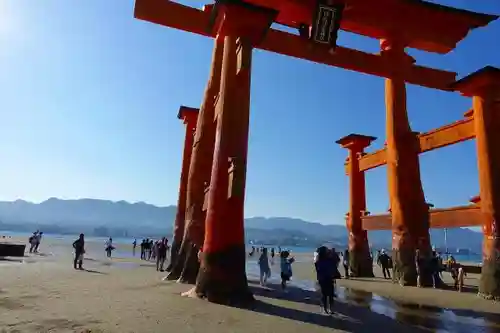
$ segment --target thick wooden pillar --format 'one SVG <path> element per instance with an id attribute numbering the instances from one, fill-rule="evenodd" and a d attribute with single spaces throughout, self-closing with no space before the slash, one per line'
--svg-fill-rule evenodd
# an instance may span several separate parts
<path id="1" fill-rule="evenodd" d="M 358 158 L 364 153 L 364 149 L 370 145 L 376 138 L 357 134 L 351 134 L 340 139 L 336 143 L 349 150 L 348 165 L 350 202 L 349 211 L 346 218 L 346 225 L 349 235 L 349 254 L 351 275 L 355 277 L 373 277 L 373 262 L 371 258 L 368 240 L 367 231 L 362 229 L 362 218 L 366 211 L 366 197 L 365 172 L 359 170 L 359 162 Z"/>
<path id="2" fill-rule="evenodd" d="M 455 84 L 454 88 L 463 94 L 473 98 L 473 114 L 476 139 L 480 194 L 480 206 L 484 215 L 483 230 L 484 235 L 483 246 L 483 261 L 481 278 L 479 288 L 479 294 L 486 298 L 500 300 L 500 69 L 488 66 L 462 79 Z"/>
<path id="3" fill-rule="evenodd" d="M 177 117 L 182 120 L 186 126 L 181 173 L 177 206 L 177 211 L 174 225 L 172 247 L 171 262 L 175 261 L 178 250 L 179 249 L 183 238 L 185 226 L 185 214 L 187 191 L 188 177 L 193 146 L 194 138 L 194 130 L 195 132 L 198 113 L 198 109 L 181 106 Z"/>
<path id="4" fill-rule="evenodd" d="M 392 216 L 392 225 L 393 233 L 392 246 L 395 280 L 402 285 L 416 285 L 417 279 L 415 260 L 415 250 L 418 248 L 422 257 L 430 260 L 431 248 L 429 236 L 429 216 L 421 182 L 418 152 L 418 143 L 415 135 L 410 128 L 406 107 L 406 87 L 403 79 L 404 69 L 414 60 L 404 52 L 404 45 L 386 40 L 381 40 L 382 54 L 393 67 L 392 77 L 385 80 L 386 122 L 387 158 L 388 186 Z M 425 270 L 421 280 L 422 286 L 432 285 L 431 274 Z"/>
<path id="5" fill-rule="evenodd" d="M 205 225 L 205 236 L 201 258 L 201 264 L 195 290 L 196 294 L 214 302 L 228 304 L 246 303 L 253 300 L 246 278 L 246 256 L 244 234 L 244 206 L 248 141 L 250 97 L 250 83 L 252 46 L 262 38 L 276 16 L 276 12 L 257 7 L 240 4 L 221 3 L 215 5 L 217 38 L 224 38 L 224 47 L 220 91 L 215 110 L 217 122 L 214 154 Z"/>
<path id="6" fill-rule="evenodd" d="M 188 180 L 187 199 L 185 215 L 186 225 L 182 242 L 177 259 L 167 277 L 168 280 L 178 280 L 184 283 L 195 283 L 199 268 L 198 251 L 202 249 L 204 239 L 205 215 L 202 210 L 205 198 L 205 188 L 210 183 L 215 137 L 216 124 L 214 120 L 215 104 L 220 88 L 220 81 L 223 55 L 224 39 L 216 38 L 214 44 L 210 74 L 198 118 L 190 164 Z"/>

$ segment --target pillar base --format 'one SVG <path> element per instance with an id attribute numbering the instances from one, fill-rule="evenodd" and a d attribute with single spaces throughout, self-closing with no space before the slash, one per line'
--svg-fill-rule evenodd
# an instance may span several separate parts
<path id="1" fill-rule="evenodd" d="M 182 283 L 191 284 L 195 284 L 198 276 L 200 265 L 198 258 L 198 247 L 194 245 L 191 241 L 185 241 L 181 250 L 183 257 L 183 264 L 182 271 L 178 280 L 178 282 Z"/>
<path id="2" fill-rule="evenodd" d="M 410 248 L 406 248 L 404 249 L 392 249 L 393 269 L 393 282 L 398 283 L 402 286 L 417 286 L 417 274 L 415 262 L 415 250 Z"/>
<path id="3" fill-rule="evenodd" d="M 494 259 L 485 259 L 483 261 L 478 295 L 486 299 L 491 300 L 500 301 L 500 262 Z"/>
<path id="4" fill-rule="evenodd" d="M 169 264 L 166 269 L 167 272 L 171 272 L 176 264 L 177 262 L 178 255 L 180 250 L 180 245 L 182 245 L 178 242 L 174 242 L 172 243 L 171 252 L 170 250 L 171 255 Z"/>
<path id="5" fill-rule="evenodd" d="M 202 254 L 202 261 L 196 284 L 196 293 L 198 297 L 206 298 L 210 302 L 227 305 L 236 306 L 245 306 L 249 305 L 254 301 L 254 297 L 249 289 L 246 274 L 246 258 L 245 247 L 244 246 L 233 246 L 219 252 Z"/>
<path id="6" fill-rule="evenodd" d="M 374 277 L 373 268 L 373 262 L 370 255 L 369 251 L 365 250 L 360 251 L 354 251 L 350 252 L 349 257 L 349 262 L 351 274 L 349 274 L 353 277 Z"/>

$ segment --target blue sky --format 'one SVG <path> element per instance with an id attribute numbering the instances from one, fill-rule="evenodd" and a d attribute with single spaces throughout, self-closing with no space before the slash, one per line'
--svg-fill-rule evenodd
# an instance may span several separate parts
<path id="1" fill-rule="evenodd" d="M 72 198 L 88 197 L 115 200 L 142 201 L 159 205 L 176 204 L 184 133 L 184 127 L 176 117 L 180 104 L 199 107 L 208 74 L 212 43 L 209 39 L 135 20 L 132 0 L 43 0 L 2 0 L 0 7 L 0 200 L 24 199 L 39 202 L 51 197 Z M 380 137 L 371 148 L 380 148 L 384 140 L 384 86 L 383 79 L 255 50 L 252 83 L 252 98 L 246 209 L 246 216 L 287 216 L 325 223 L 342 223 L 348 202 L 348 180 L 344 173 L 343 165 L 347 152 L 335 144 L 335 140 L 352 132 Z M 421 155 L 422 178 L 427 200 L 440 207 L 464 204 L 478 192 L 475 146 L 473 141 Z M 460 77 L 487 65 L 500 66 L 500 21 L 473 32 L 455 51 L 443 56 L 410 50 L 420 64 L 458 71 Z M 458 119 L 471 107 L 471 101 L 458 94 L 408 86 L 408 109 L 413 130 L 426 131 Z M 388 206 L 385 167 L 367 172 L 368 209 L 373 212 L 385 211 Z M 496 0 L 440 0 L 443 4 L 500 15 L 500 2 Z M 378 41 L 342 33 L 339 41 L 341 45 L 374 52 L 378 51 Z M 189 1 L 194 6 L 200 6 L 202 1 Z"/>

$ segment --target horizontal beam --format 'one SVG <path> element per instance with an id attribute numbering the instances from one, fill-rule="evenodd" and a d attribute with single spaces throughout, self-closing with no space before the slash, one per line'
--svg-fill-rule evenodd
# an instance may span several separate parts
<path id="1" fill-rule="evenodd" d="M 475 136 L 473 118 L 470 116 L 466 118 L 433 130 L 428 132 L 417 135 L 420 147 L 419 149 L 419 153 L 423 153 L 454 144 L 473 139 Z M 386 164 L 386 148 L 384 148 L 367 154 L 359 158 L 359 165 L 360 171 L 366 171 Z M 349 161 L 347 161 L 345 165 L 346 174 L 349 174 Z"/>
<path id="2" fill-rule="evenodd" d="M 478 226 L 482 225 L 484 217 L 481 211 L 480 205 L 469 205 L 467 206 L 461 206 L 444 209 L 430 209 L 430 227 L 435 229 L 444 228 L 452 228 Z M 381 214 L 379 215 L 374 215 L 364 216 L 362 219 L 363 230 L 392 230 L 392 225 L 391 214 Z"/>
<path id="3" fill-rule="evenodd" d="M 314 62 L 342 68 L 363 73 L 383 77 L 391 77 L 393 70 L 393 62 L 381 55 L 368 53 L 338 46 L 334 54 L 331 54 L 328 46 L 313 43 L 299 36 L 270 28 L 265 38 L 257 47 L 261 49 L 280 54 L 307 60 Z M 138 19 L 173 28 L 209 37 L 215 37 L 208 29 L 211 15 L 209 9 L 203 11 L 167 0 L 136 0 L 134 16 Z M 456 80 L 456 73 L 414 65 L 410 65 L 404 69 L 406 82 L 431 88 L 450 91 L 449 86 Z"/>

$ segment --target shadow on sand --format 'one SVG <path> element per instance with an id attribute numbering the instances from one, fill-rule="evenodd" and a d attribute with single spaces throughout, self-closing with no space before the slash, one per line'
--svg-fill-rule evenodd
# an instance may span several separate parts
<path id="1" fill-rule="evenodd" d="M 267 289 L 251 283 L 250 287 L 254 295 L 264 297 L 317 306 L 317 313 L 304 311 L 285 307 L 260 301 L 251 310 L 297 321 L 304 322 L 331 328 L 343 330 L 354 333 L 371 332 L 378 331 L 375 327 L 383 327 L 383 331 L 392 332 L 432 332 L 436 331 L 447 332 L 465 332 L 469 333 L 480 332 L 489 333 L 500 332 L 500 316 L 495 314 L 457 309 L 446 309 L 429 306 L 396 302 L 368 292 L 339 287 L 337 291 L 334 308 L 334 315 L 327 316 L 320 313 L 320 302 L 318 293 L 291 286 L 287 288 L 289 292 L 283 293 L 278 285 L 270 285 Z"/>

